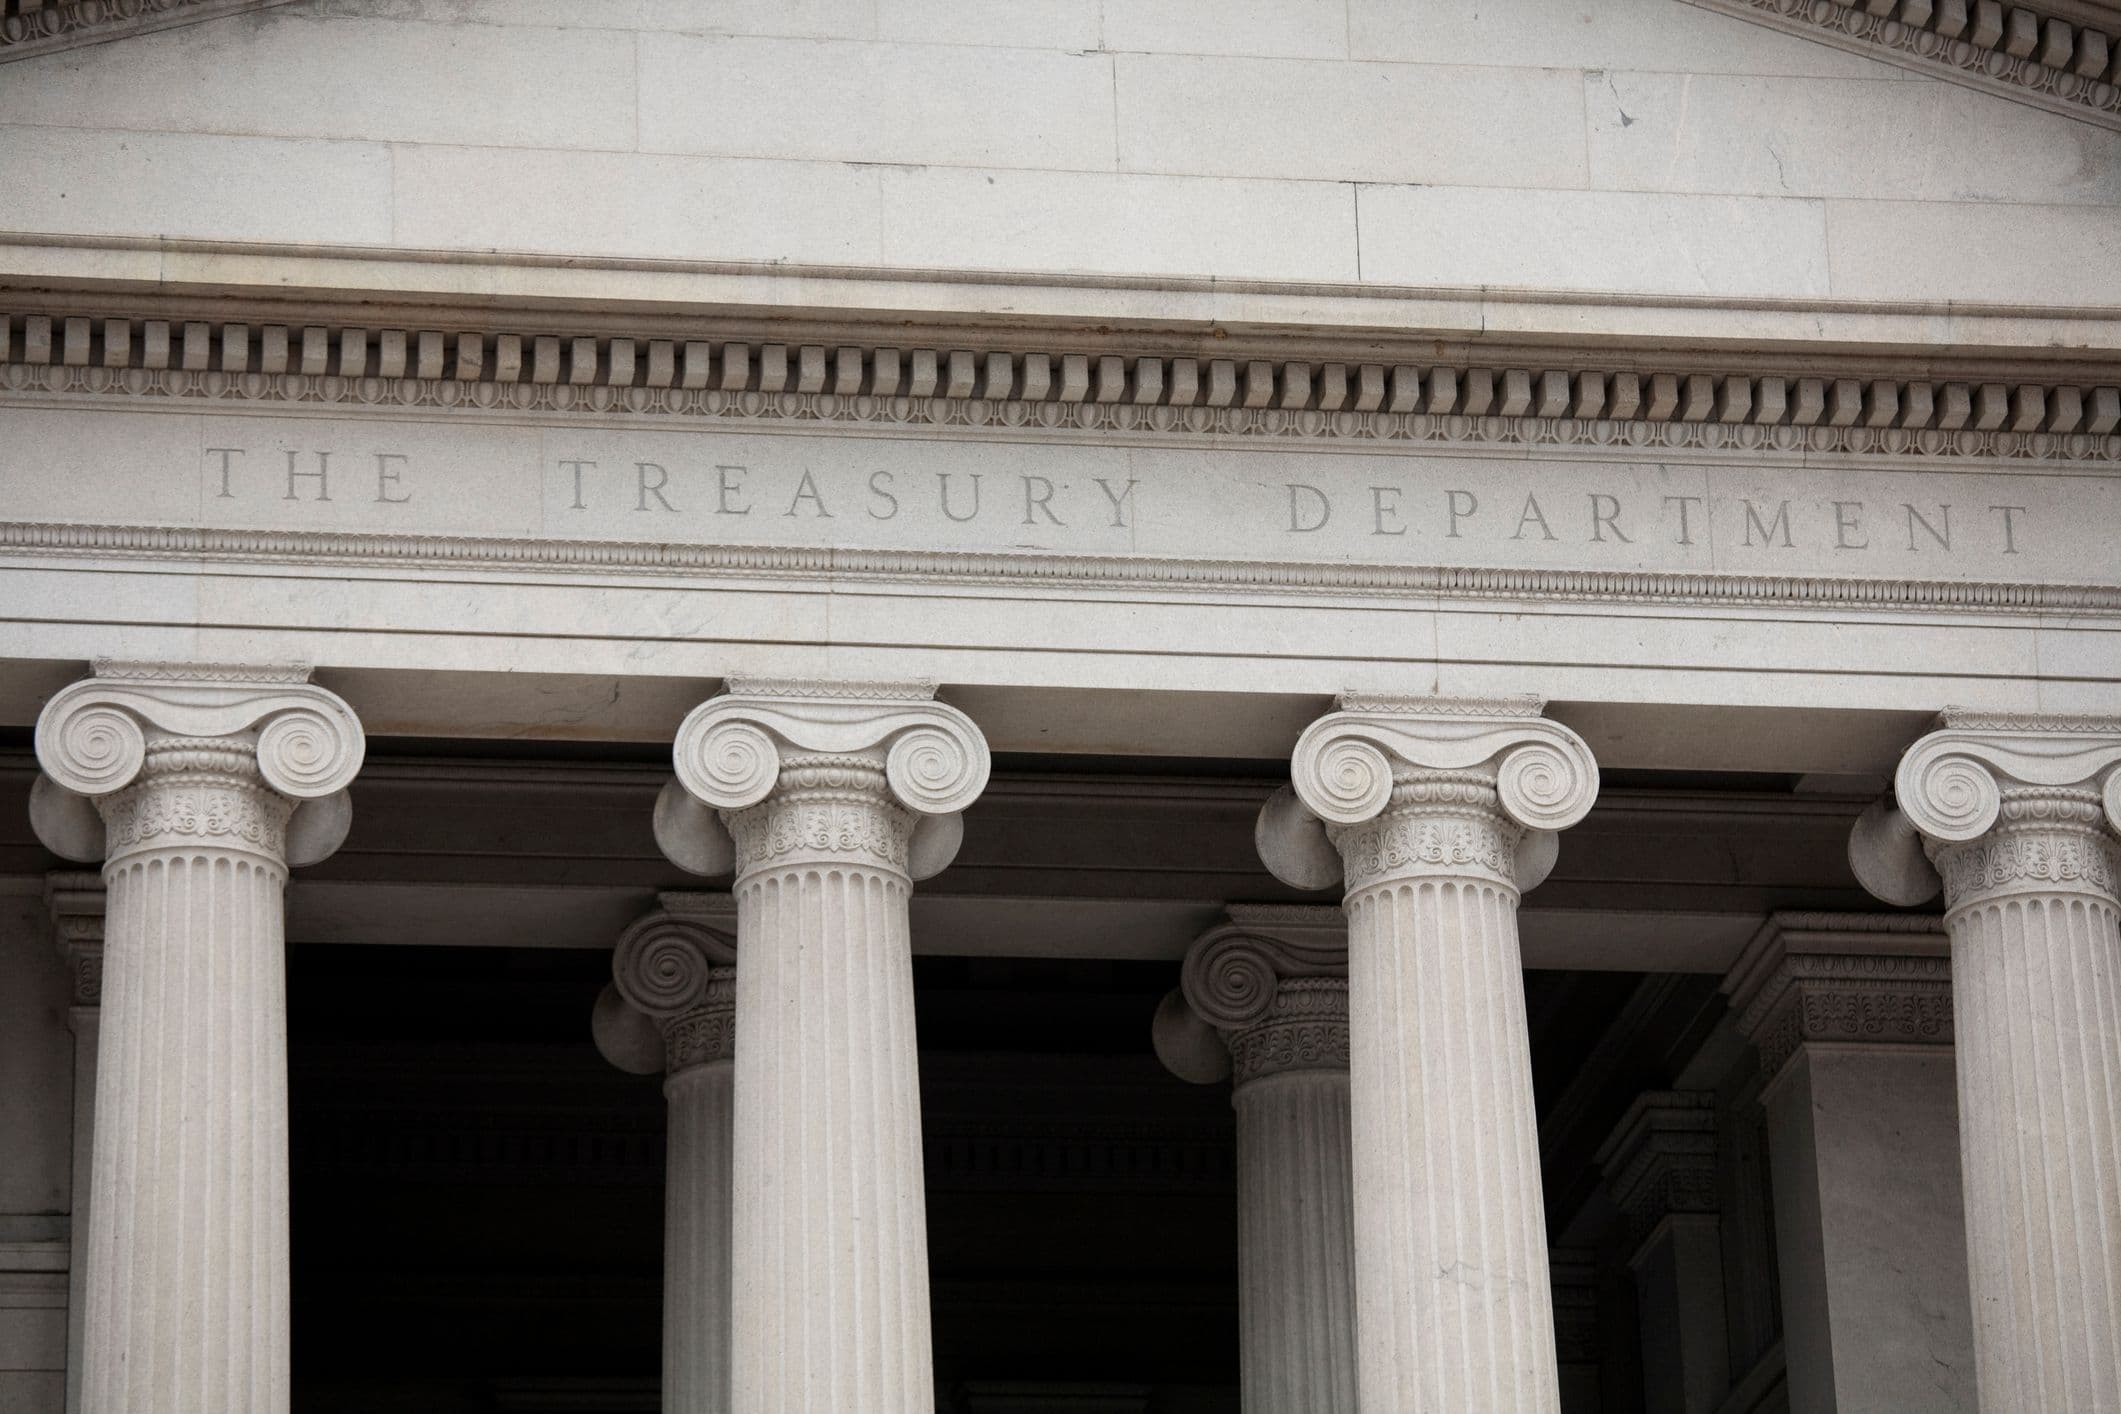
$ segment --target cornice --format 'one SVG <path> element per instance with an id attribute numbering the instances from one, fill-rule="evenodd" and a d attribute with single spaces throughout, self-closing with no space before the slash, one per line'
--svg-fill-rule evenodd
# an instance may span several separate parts
<path id="1" fill-rule="evenodd" d="M 0 64 L 283 4 L 288 0 L 51 0 L 0 0 Z"/>
<path id="2" fill-rule="evenodd" d="M 1664 1217 L 1679 1213 L 1712 1214 L 1717 1213 L 1715 1095 L 1704 1091 L 1649 1091 L 1639 1095 L 1594 1156 L 1617 1206 L 1628 1216 L 1632 1240 L 1641 1243 Z"/>
<path id="3" fill-rule="evenodd" d="M 1494 367 L 1467 360 L 1424 364 L 1161 356 L 1109 337 L 1102 353 L 1004 346 L 953 349 L 667 337 L 609 327 L 593 333 L 541 333 L 536 325 L 452 330 L 137 318 L 88 313 L 8 315 L 0 329 L 0 396 L 301 408 L 777 424 L 1304 443 L 1750 454 L 2121 464 L 2121 387 L 2103 383 L 1941 380 L 1912 373 L 1830 378 L 1747 371 L 1645 371 L 1575 353 L 1561 366 Z"/>
<path id="4" fill-rule="evenodd" d="M 1827 0 L 1687 0 L 1693 4 L 2099 126 L 2121 127 L 2121 10 L 2080 0 L 2025 6 L 1991 0 L 1871 0 L 1845 4 Z"/>
<path id="5" fill-rule="evenodd" d="M 1915 915 L 1803 913 L 1771 914 L 1722 983 L 1738 1030 L 1760 1049 L 1763 1074 L 1772 1081 L 1801 1045 L 1810 1042 L 1850 1042 L 1950 1046 L 1953 1039 L 1949 944 L 1939 919 Z"/>

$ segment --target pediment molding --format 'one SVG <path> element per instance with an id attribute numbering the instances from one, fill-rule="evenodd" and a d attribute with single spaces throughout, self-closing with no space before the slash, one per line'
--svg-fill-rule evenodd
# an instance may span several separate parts
<path id="1" fill-rule="evenodd" d="M 1686 0 L 1692 4 L 2103 127 L 2121 129 L 2121 7 L 2088 0 L 2049 0 L 2032 6 L 1988 0 Z"/>
<path id="2" fill-rule="evenodd" d="M 52 53 L 285 4 L 289 0 L 0 0 L 0 63 Z"/>

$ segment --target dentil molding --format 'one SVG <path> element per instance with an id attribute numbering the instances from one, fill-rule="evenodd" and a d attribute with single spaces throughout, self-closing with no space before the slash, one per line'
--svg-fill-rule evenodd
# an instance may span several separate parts
<path id="1" fill-rule="evenodd" d="M 84 46 L 283 4 L 289 0 L 0 0 L 0 63 Z"/>
<path id="2" fill-rule="evenodd" d="M 1989 0 L 1714 0 L 1687 0 L 1693 4 L 2101 126 L 2121 129 L 2121 7 L 2095 0 L 2065 0 L 2028 6 Z"/>
<path id="3" fill-rule="evenodd" d="M 2121 463 L 2121 387 L 2085 383 L 1941 380 L 1915 375 L 1829 378 L 1743 372 L 1649 371 L 1576 362 L 1550 368 L 1156 356 L 1119 347 L 1102 354 L 1018 347 L 924 349 L 645 336 L 618 329 L 590 334 L 541 333 L 528 322 L 511 328 L 419 329 L 164 319 L 86 312 L 0 316 L 0 394 L 376 410 L 430 409 L 617 418 L 1262 439 L 1272 441 L 1796 453 Z"/>

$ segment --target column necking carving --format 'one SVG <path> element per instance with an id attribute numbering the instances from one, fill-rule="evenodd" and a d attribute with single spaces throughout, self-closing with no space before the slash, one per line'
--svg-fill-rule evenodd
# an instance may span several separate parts
<path id="1" fill-rule="evenodd" d="M 1232 1075 L 1237 1134 L 1242 1398 L 1251 1414 L 1352 1414 L 1356 1407 L 1354 1272 L 1345 922 L 1334 908 L 1232 904 L 1226 922 L 1197 941 L 1184 960 L 1181 988 L 1160 1008 L 1156 1033 L 1159 1053 L 1180 1077 L 1202 1082 Z"/>
<path id="2" fill-rule="evenodd" d="M 1936 867 L 1925 887 L 1944 889 L 1955 992 L 1961 1143 L 1980 1400 L 1984 1408 L 2121 1408 L 2121 1209 L 2121 898 L 2121 718 L 2021 716 L 1948 710 L 1935 730 L 1908 749 L 1895 773 L 1895 809 L 1874 808 L 1851 841 L 1851 857 L 1865 883 L 1922 887 L 1916 848 Z"/>
<path id="3" fill-rule="evenodd" d="M 1257 832 L 1263 858 L 1287 882 L 1316 888 L 1344 878 L 1349 938 L 1349 996 L 1360 1385 L 1363 1405 L 1541 1411 L 1558 1408 L 1558 1380 L 1516 916 L 1519 893 L 1542 880 L 1555 859 L 1556 833 L 1586 815 L 1597 793 L 1597 765 L 1575 734 L 1541 716 L 1537 699 L 1383 699 L 1349 695 L 1301 736 L 1292 758 L 1293 785 L 1267 803 Z"/>
<path id="4" fill-rule="evenodd" d="M 283 891 L 289 864 L 319 860 L 343 839 L 351 814 L 345 793 L 365 750 L 360 726 L 343 702 L 308 683 L 305 668 L 97 662 L 94 676 L 55 693 L 37 723 L 37 755 L 45 773 L 32 796 L 32 820 L 48 847 L 74 858 L 102 858 L 107 898 L 88 1242 L 83 1407 L 116 1414 L 286 1410 L 289 1397 L 285 1011 Z"/>
<path id="5" fill-rule="evenodd" d="M 627 928 L 614 947 L 612 983 L 600 999 L 594 1023 L 599 1048 L 614 1065 L 642 1074 L 663 1070 L 667 1110 L 662 1371 L 662 1407 L 671 1414 L 725 1414 L 731 1407 L 733 1070 L 736 1030 L 736 910 L 729 896 L 672 892 L 659 895 L 659 908 Z"/>
<path id="6" fill-rule="evenodd" d="M 932 700 L 933 685 L 737 680 L 686 718 L 674 743 L 678 780 L 658 804 L 657 835 L 675 861 L 705 873 L 734 869 L 738 920 L 737 1010 L 744 1020 L 735 1073 L 734 1283 L 746 1296 L 732 1318 L 733 1407 L 747 1414 L 820 1408 L 926 1412 L 933 1401 L 920 1117 L 907 908 L 913 882 L 947 867 L 963 835 L 959 812 L 983 790 L 990 766 L 985 742 L 965 716 Z"/>

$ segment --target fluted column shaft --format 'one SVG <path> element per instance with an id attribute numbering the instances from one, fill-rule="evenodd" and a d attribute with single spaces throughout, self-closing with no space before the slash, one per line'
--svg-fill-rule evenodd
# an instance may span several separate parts
<path id="1" fill-rule="evenodd" d="M 1896 904 L 1920 903 L 1942 887 L 1951 946 L 1962 1172 L 1978 1389 L 1982 1410 L 2121 1410 L 2121 921 L 2121 717 L 2001 714 L 1949 709 L 1897 764 L 1892 801 L 1874 804 L 1852 831 L 1849 862 L 1868 889 Z"/>
<path id="2" fill-rule="evenodd" d="M 668 1414 L 727 1414 L 731 1404 L 733 1076 L 736 1027 L 735 911 L 727 895 L 670 892 L 659 895 L 660 908 L 627 927 L 613 947 L 613 981 L 598 1001 L 591 1024 L 599 1049 L 615 1066 L 641 1074 L 663 1073 L 667 1110 L 664 1235 L 661 1408 Z"/>
<path id="3" fill-rule="evenodd" d="M 1514 835 L 1491 802 L 1491 782 L 1426 774 L 1395 785 L 1393 805 L 1375 822 L 1338 833 L 1351 864 L 1348 896 L 1351 1069 L 1361 1374 L 1365 1410 L 1401 1407 L 1371 1391 L 1413 1392 L 1419 1410 L 1551 1411 L 1559 1408 L 1550 1290 L 1516 914 L 1518 895 L 1506 872 Z M 1425 834 L 1468 842 L 1446 853 L 1484 857 L 1501 867 L 1373 872 L 1372 863 L 1406 853 Z"/>
<path id="4" fill-rule="evenodd" d="M 2114 894 L 2121 856 L 2091 791 L 2004 790 L 1996 829 L 1974 841 L 1937 849 L 1948 897 L 1957 1034 L 1961 1140 L 1978 1377 L 1983 1409 L 2121 1410 L 2121 913 Z"/>
<path id="5" fill-rule="evenodd" d="M 1596 764 L 1575 734 L 1540 717 L 1537 700 L 1341 699 L 1342 711 L 1315 722 L 1299 740 L 1291 765 L 1296 806 L 1278 799 L 1261 815 L 1261 851 L 1282 878 L 1314 884 L 1338 871 L 1345 879 L 1359 1396 L 1364 1414 L 1452 1414 L 1462 1410 L 1553 1414 L 1560 1407 L 1551 1296 L 1516 912 L 1521 888 L 1536 885 L 1553 863 L 1555 831 L 1582 819 L 1596 795 Z M 1321 826 L 1337 860 L 1325 859 L 1305 820 Z"/>
<path id="6" fill-rule="evenodd" d="M 739 962 L 737 1007 L 745 1022 L 735 1076 L 735 1165 L 745 1179 L 735 1192 L 735 1288 L 746 1294 L 733 1319 L 736 1405 L 740 1411 L 928 1410 L 933 1396 L 923 1172 L 905 860 L 912 816 L 887 798 L 881 765 L 854 756 L 794 755 L 782 759 L 779 789 L 766 803 L 729 817 L 738 847 Z"/>
<path id="7" fill-rule="evenodd" d="M 309 817 L 292 853 L 305 862 L 333 849 L 345 832 L 344 788 L 362 756 L 359 728 L 341 702 L 305 684 L 306 670 L 231 670 L 98 663 L 98 676 L 55 694 L 38 723 L 38 755 L 46 773 L 32 807 L 40 835 L 78 857 L 100 850 L 107 893 L 92 1165 L 82 1406 L 96 1414 L 281 1414 L 289 1404 L 288 1188 L 283 895 L 296 807 L 333 798 Z"/>
<path id="8" fill-rule="evenodd" d="M 738 926 L 733 1141 L 733 1408 L 740 1414 L 927 1414 L 934 1406 L 924 1189 L 908 906 L 913 881 L 947 867 L 963 834 L 959 813 L 984 789 L 990 764 L 984 740 L 962 713 L 932 701 L 934 685 L 737 680 L 687 717 L 673 746 L 678 778 L 658 803 L 657 836 L 669 856 L 698 873 L 734 868 Z"/>
<path id="9" fill-rule="evenodd" d="M 663 1086 L 668 1103 L 664 1247 L 663 1408 L 671 1414 L 725 1414 L 731 1407 L 730 1369 L 732 1289 L 733 1060 L 725 1058 L 674 1069 Z"/>
<path id="10" fill-rule="evenodd" d="M 1260 1075 L 1234 1090 L 1239 1228 L 1242 1393 L 1245 1414 L 1352 1414 L 1356 1407 L 1352 1192 L 1348 1074 L 1343 1064 L 1330 1068 L 1293 1068 Z"/>

